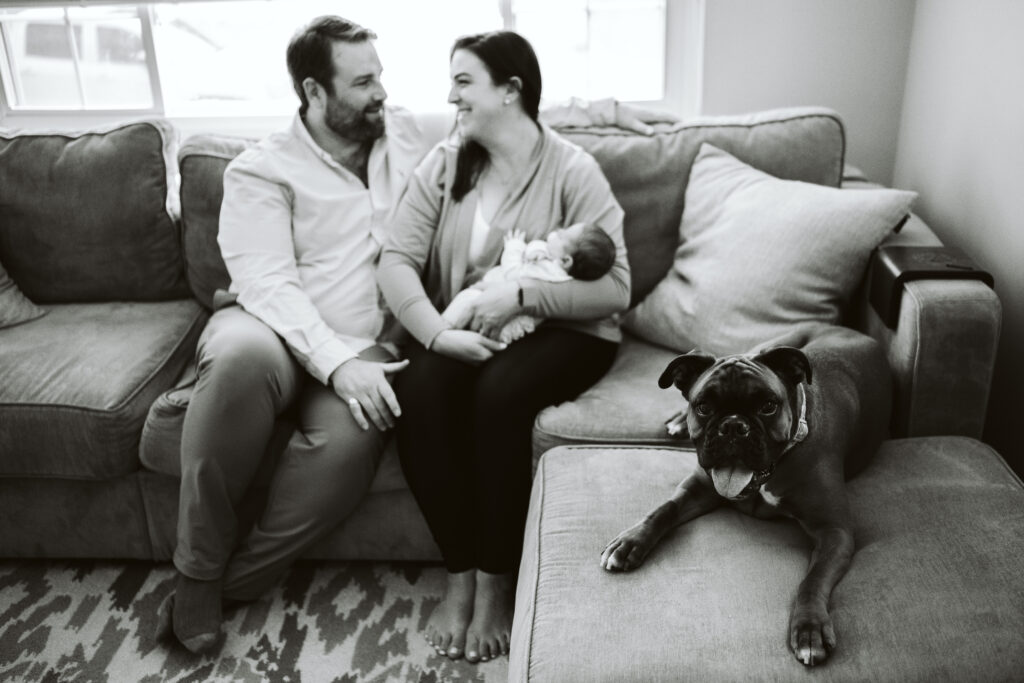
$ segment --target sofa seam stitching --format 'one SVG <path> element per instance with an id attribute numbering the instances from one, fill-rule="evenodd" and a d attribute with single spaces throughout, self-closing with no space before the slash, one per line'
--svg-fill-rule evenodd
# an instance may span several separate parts
<path id="1" fill-rule="evenodd" d="M 922 347 L 923 341 L 921 337 L 921 313 L 925 312 L 921 301 L 915 294 L 912 288 L 906 288 L 906 292 L 913 301 L 919 314 L 913 316 L 914 351 L 911 372 L 911 387 L 917 386 L 919 380 L 921 359 L 923 352 Z M 911 390 L 908 403 L 907 435 L 913 434 L 914 418 L 916 411 L 916 391 Z"/>
<path id="2" fill-rule="evenodd" d="M 557 446 L 548 450 L 554 450 L 558 448 L 569 450 L 666 450 L 686 452 L 693 452 L 695 447 L 644 445 L 611 444 L 607 445 L 565 445 Z"/>
<path id="3" fill-rule="evenodd" d="M 542 430 L 538 429 L 542 435 L 562 439 L 571 439 L 584 444 L 598 443 L 600 444 L 619 445 L 614 443 L 609 443 L 610 441 L 624 438 L 620 436 L 611 435 L 602 437 L 600 436 L 588 436 Z M 662 442 L 655 439 L 654 437 L 648 438 L 639 437 L 629 443 L 638 445 L 655 446 L 662 445 Z M 561 446 L 573 446 L 573 443 L 565 443 L 551 446 L 548 450 Z M 671 447 L 672 443 L 666 441 L 664 445 Z M 622 444 L 618 442 L 622 445 L 628 446 L 630 444 Z M 672 437 L 664 437 L 668 439 Z"/>
<path id="4" fill-rule="evenodd" d="M 537 474 L 539 483 L 538 516 L 536 527 L 538 531 L 537 536 L 537 547 L 535 555 L 535 560 L 537 564 L 531 598 L 531 619 L 529 633 L 529 644 L 527 650 L 526 681 L 530 680 L 533 661 L 533 647 L 537 616 L 537 601 L 541 568 L 541 551 L 542 535 L 540 531 L 545 510 L 546 482 L 545 476 L 546 462 L 542 456 L 540 464 L 540 470 Z"/>

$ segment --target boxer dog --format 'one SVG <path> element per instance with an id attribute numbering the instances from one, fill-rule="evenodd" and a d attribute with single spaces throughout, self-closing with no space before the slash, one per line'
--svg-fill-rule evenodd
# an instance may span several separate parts
<path id="1" fill-rule="evenodd" d="M 837 642 L 828 607 L 832 590 L 845 573 L 854 552 L 851 518 L 843 481 L 861 470 L 875 453 L 887 432 L 892 388 L 889 367 L 876 341 L 846 327 L 818 326 L 800 329 L 749 354 L 715 358 L 695 351 L 672 359 L 659 379 L 660 388 L 677 387 L 686 399 L 685 424 L 697 452 L 699 467 L 676 488 L 670 499 L 610 542 L 601 556 L 601 566 L 608 571 L 628 571 L 640 566 L 647 554 L 668 531 L 725 503 L 755 517 L 787 516 L 795 519 L 812 538 L 813 546 L 808 573 L 799 585 L 789 621 L 788 644 L 798 660 L 807 666 L 823 663 Z"/>

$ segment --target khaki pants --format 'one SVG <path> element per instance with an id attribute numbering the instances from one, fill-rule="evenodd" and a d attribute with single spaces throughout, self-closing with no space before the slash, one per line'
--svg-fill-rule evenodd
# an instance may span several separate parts
<path id="1" fill-rule="evenodd" d="M 369 489 L 384 445 L 384 435 L 372 425 L 365 432 L 356 424 L 346 404 L 334 392 L 307 375 L 272 329 L 236 305 L 215 312 L 203 333 L 198 346 L 198 379 L 186 413 L 182 437 L 182 474 L 174 565 L 183 575 L 204 580 L 223 578 L 223 597 L 242 600 L 256 599 L 276 582 L 298 555 L 345 519 Z M 298 425 L 271 473 L 265 507 L 248 534 L 239 539 L 238 507 L 257 473 L 277 416 L 294 403 Z M 393 360 L 389 352 L 375 345 L 360 355 L 367 360 Z"/>

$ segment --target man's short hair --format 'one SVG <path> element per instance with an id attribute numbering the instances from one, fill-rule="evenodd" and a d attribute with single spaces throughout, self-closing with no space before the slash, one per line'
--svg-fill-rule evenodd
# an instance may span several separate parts
<path id="1" fill-rule="evenodd" d="M 324 15 L 316 18 L 297 32 L 290 41 L 286 53 L 287 65 L 294 89 L 301 102 L 299 112 L 301 116 L 305 114 L 309 105 L 302 83 L 307 78 L 311 78 L 324 87 L 329 96 L 334 94 L 333 83 L 334 69 L 332 55 L 333 43 L 338 40 L 353 43 L 376 39 L 377 35 L 373 31 L 341 17 L 332 15 Z"/>
<path id="2" fill-rule="evenodd" d="M 604 230 L 594 224 L 585 224 L 572 256 L 573 262 L 567 272 L 572 278 L 583 280 L 597 280 L 609 272 L 614 264 L 616 256 L 616 248 L 614 242 Z"/>

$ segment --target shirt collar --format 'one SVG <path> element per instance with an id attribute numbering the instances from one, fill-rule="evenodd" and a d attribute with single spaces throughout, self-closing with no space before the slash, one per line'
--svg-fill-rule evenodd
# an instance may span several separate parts
<path id="1" fill-rule="evenodd" d="M 300 114 L 295 112 L 291 126 L 291 131 L 294 137 L 298 138 L 312 150 L 314 154 L 331 167 L 349 172 L 313 139 Z M 384 111 L 385 121 L 385 133 L 375 141 L 369 155 L 368 168 L 368 177 L 372 178 L 374 169 L 377 165 L 380 155 L 385 153 L 387 142 L 387 132 L 390 118 L 386 107 Z"/>

